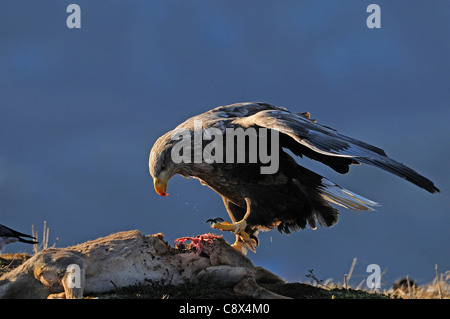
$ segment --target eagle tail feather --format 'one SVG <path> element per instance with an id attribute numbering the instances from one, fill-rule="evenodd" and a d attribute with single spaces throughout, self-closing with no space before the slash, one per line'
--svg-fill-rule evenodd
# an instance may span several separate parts
<path id="1" fill-rule="evenodd" d="M 322 183 L 318 188 L 319 193 L 327 201 L 349 209 L 354 210 L 359 212 L 368 210 L 373 211 L 376 209 L 372 208 L 380 205 L 376 202 L 354 193 L 348 190 L 343 188 L 327 179 L 323 178 Z"/>

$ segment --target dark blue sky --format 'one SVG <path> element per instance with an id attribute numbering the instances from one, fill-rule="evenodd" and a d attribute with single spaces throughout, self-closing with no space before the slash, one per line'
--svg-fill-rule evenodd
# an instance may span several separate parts
<path id="1" fill-rule="evenodd" d="M 354 167 L 348 175 L 340 175 L 317 163 L 299 159 L 306 166 L 353 191 L 383 204 L 377 212 L 360 214 L 342 209 L 339 224 L 329 229 L 307 230 L 287 236 L 274 231 L 260 234 L 260 246 L 256 254 L 248 254 L 254 263 L 265 267 L 290 281 L 307 281 L 308 268 L 318 277 L 342 282 L 355 256 L 358 260 L 350 285 L 356 286 L 367 277 L 366 265 L 376 263 L 385 271 L 383 282 L 388 286 L 398 277 L 407 275 L 421 283 L 432 281 L 436 262 L 442 271 L 450 269 L 449 234 L 449 198 L 450 8 L 448 0 L 420 1 L 239 1 L 173 0 L 149 1 L 2 1 L 0 13 L 0 223 L 24 232 L 30 232 L 32 223 L 41 231 L 44 220 L 50 228 L 50 244 L 59 238 L 57 246 L 63 247 L 122 230 L 138 229 L 144 233 L 163 232 L 170 243 L 177 238 L 211 231 L 204 220 L 217 216 L 228 217 L 219 195 L 195 181 L 176 177 L 169 182 L 169 197 L 159 197 L 154 191 L 147 165 L 149 151 L 157 138 L 187 118 L 219 105 L 248 101 L 265 101 L 298 112 L 308 111 L 321 123 L 382 148 L 392 157 L 410 166 L 434 181 L 443 193 L 434 196 L 397 177 L 371 167 Z M 381 29 L 368 29 L 366 8 L 372 2 L 381 6 Z M 75 2 L 81 7 L 81 29 L 68 29 L 66 7 Z M 31 251 L 28 246 L 13 243 L 5 251 Z"/>

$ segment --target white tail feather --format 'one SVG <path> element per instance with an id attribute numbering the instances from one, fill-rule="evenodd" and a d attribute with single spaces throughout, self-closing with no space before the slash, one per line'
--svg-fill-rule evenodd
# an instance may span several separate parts
<path id="1" fill-rule="evenodd" d="M 322 180 L 322 184 L 319 188 L 319 192 L 323 198 L 330 202 L 344 207 L 351 210 L 360 211 L 368 210 L 372 211 L 375 210 L 371 207 L 378 206 L 380 205 L 378 203 L 363 197 L 343 188 L 336 184 L 324 178 Z"/>

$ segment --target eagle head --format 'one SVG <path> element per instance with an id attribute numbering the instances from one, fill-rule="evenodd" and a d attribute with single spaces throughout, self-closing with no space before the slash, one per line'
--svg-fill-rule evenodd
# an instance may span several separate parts
<path id="1" fill-rule="evenodd" d="M 170 134 L 165 134 L 158 139 L 153 146 L 150 153 L 149 158 L 149 171 L 154 181 L 154 187 L 157 193 L 162 196 L 170 195 L 166 191 L 168 181 L 172 176 L 176 174 L 177 170 L 176 164 L 172 161 L 171 156 L 171 151 L 173 143 L 171 143 Z"/>

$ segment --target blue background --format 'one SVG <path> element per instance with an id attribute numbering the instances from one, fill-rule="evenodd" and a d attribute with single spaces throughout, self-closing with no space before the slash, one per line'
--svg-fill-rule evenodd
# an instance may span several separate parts
<path id="1" fill-rule="evenodd" d="M 71 245 L 121 230 L 138 229 L 146 234 L 162 232 L 171 244 L 176 237 L 201 234 L 210 231 L 205 219 L 218 216 L 227 217 L 220 196 L 193 180 L 174 177 L 168 185 L 169 198 L 159 197 L 154 191 L 147 164 L 149 151 L 157 138 L 187 118 L 219 105 L 248 101 L 263 101 L 298 112 L 308 111 L 323 124 L 382 148 L 392 157 L 410 166 L 434 181 L 443 193 L 433 195 L 395 176 L 368 166 L 353 167 L 348 175 L 340 175 L 319 163 L 300 159 L 301 163 L 344 187 L 382 204 L 377 212 L 357 213 L 341 209 L 339 224 L 329 229 L 306 230 L 286 236 L 275 231 L 260 234 L 260 246 L 256 254 L 248 253 L 254 264 L 263 266 L 290 281 L 305 281 L 310 268 L 317 277 L 342 282 L 355 256 L 358 262 L 349 284 L 355 286 L 367 278 L 366 265 L 377 263 L 384 273 L 382 283 L 386 289 L 399 277 L 408 275 L 420 283 L 432 281 L 436 262 L 441 272 L 450 269 L 449 238 L 449 202 L 450 2 L 446 0 L 420 1 L 376 1 L 381 7 L 381 29 L 368 29 L 366 7 L 374 1 L 239 1 L 189 0 L 113 1 L 11 1 L 2 1 L 0 13 L 0 223 L 29 234 L 33 223 L 42 234 L 43 221 L 50 227 L 50 245 L 58 238 L 57 247 Z M 81 6 L 81 29 L 68 29 L 66 7 L 74 2 Z M 11 244 L 5 252 L 32 251 L 26 244 Z M 234 236 L 225 233 L 226 240 L 234 241 Z"/>

